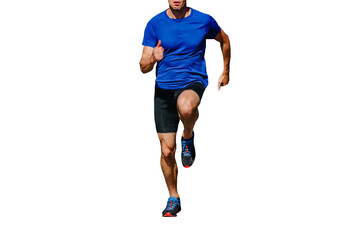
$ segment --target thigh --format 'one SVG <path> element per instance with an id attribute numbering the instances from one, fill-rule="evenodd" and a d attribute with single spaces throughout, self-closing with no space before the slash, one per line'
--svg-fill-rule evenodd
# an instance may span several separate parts
<path id="1" fill-rule="evenodd" d="M 184 90 L 179 96 L 177 100 L 177 108 L 181 110 L 183 108 L 188 108 L 195 109 L 199 106 L 200 102 L 200 98 L 197 93 L 193 90 Z"/>
<path id="2" fill-rule="evenodd" d="M 177 109 L 176 100 L 174 96 L 174 91 L 156 88 L 155 91 L 154 106 L 154 110 L 156 129 L 158 133 L 172 133 L 177 131 L 179 120 Z"/>
<path id="3" fill-rule="evenodd" d="M 193 83 L 188 86 L 177 93 L 177 107 L 185 106 L 190 107 L 194 109 L 198 107 L 200 104 L 202 96 L 205 90 L 204 85 L 200 83 Z"/>
<path id="4" fill-rule="evenodd" d="M 173 133 L 158 133 L 158 137 L 160 141 L 161 147 L 163 149 L 168 149 L 175 150 L 176 146 L 176 132 L 171 132 Z"/>

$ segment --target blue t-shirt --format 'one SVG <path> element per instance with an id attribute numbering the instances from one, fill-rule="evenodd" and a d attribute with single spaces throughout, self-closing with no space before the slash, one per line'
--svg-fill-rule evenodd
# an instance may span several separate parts
<path id="1" fill-rule="evenodd" d="M 157 15 L 150 20 L 147 25 L 144 33 L 143 46 L 155 47 L 160 39 L 161 45 L 164 49 L 164 58 L 156 64 L 156 87 L 166 89 L 178 89 L 183 88 L 191 83 L 196 82 L 203 83 L 205 88 L 208 84 L 208 78 L 206 70 L 206 65 L 204 56 L 206 44 L 206 39 L 214 39 L 221 30 L 216 21 L 209 15 L 200 12 L 191 8 L 191 12 L 189 16 L 181 19 L 172 19 L 167 15 L 166 10 Z"/>

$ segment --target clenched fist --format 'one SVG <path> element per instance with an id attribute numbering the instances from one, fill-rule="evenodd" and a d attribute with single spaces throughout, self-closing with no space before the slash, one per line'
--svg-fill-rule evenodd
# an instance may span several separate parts
<path id="1" fill-rule="evenodd" d="M 160 39 L 154 49 L 154 56 L 156 60 L 157 61 L 161 61 L 163 59 L 164 49 L 161 45 L 161 41 Z"/>
<path id="2" fill-rule="evenodd" d="M 226 86 L 229 82 L 229 72 L 223 72 L 219 78 L 218 83 L 218 89 L 219 91 L 222 86 Z"/>

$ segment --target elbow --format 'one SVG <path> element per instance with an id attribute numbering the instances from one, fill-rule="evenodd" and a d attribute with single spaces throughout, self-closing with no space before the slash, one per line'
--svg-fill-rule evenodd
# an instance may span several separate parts
<path id="1" fill-rule="evenodd" d="M 146 73 L 150 72 L 153 68 L 154 67 L 154 63 L 151 62 L 150 59 L 145 58 L 141 58 L 141 59 L 139 63 L 141 72 L 145 74 Z"/>
<path id="2" fill-rule="evenodd" d="M 140 65 L 140 70 L 144 75 L 146 72 L 143 66 Z"/>
<path id="3" fill-rule="evenodd" d="M 151 71 L 153 69 L 150 67 L 144 66 L 140 66 L 140 71 L 144 74 L 145 74 Z"/>
<path id="4" fill-rule="evenodd" d="M 148 70 L 147 69 L 147 68 L 145 64 L 141 61 L 139 62 L 140 70 L 143 74 L 144 74 L 148 72 L 150 71 Z"/>

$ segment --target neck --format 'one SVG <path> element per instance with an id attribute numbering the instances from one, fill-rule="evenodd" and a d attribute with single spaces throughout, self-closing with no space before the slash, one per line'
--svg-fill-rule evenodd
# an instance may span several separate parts
<path id="1" fill-rule="evenodd" d="M 175 19 L 179 19 L 184 18 L 188 16 L 190 12 L 190 8 L 189 8 L 185 6 L 184 7 L 180 8 L 182 9 L 176 10 L 170 7 L 169 8 L 167 11 L 169 17 Z"/>

